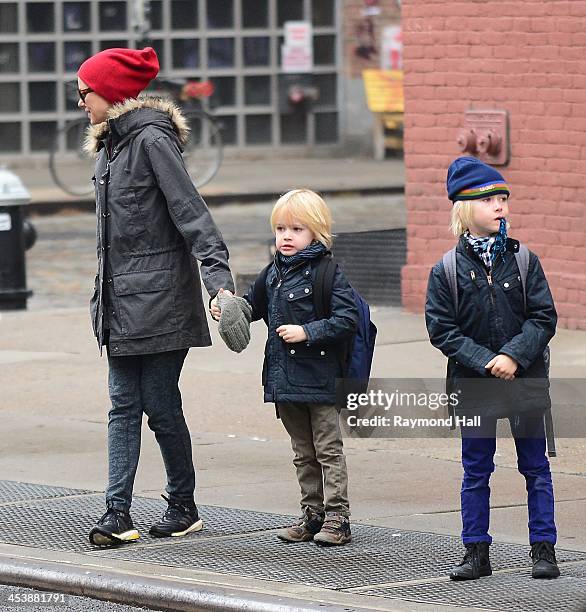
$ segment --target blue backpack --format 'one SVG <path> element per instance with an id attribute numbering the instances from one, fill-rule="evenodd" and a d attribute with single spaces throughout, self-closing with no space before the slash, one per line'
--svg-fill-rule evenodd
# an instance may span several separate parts
<path id="1" fill-rule="evenodd" d="M 369 305 L 355 289 L 351 287 L 353 297 L 358 310 L 358 318 L 356 332 L 339 354 L 344 380 L 343 393 L 362 393 L 367 390 L 371 369 L 377 332 L 377 328 L 371 320 Z M 333 256 L 325 255 L 315 264 L 316 276 L 313 291 L 314 308 L 318 319 L 330 318 L 331 313 L 331 300 L 336 269 L 338 265 Z M 266 280 L 268 271 L 273 264 L 271 263 L 262 270 L 254 284 L 254 293 L 260 307 L 261 312 L 266 313 L 267 308 L 266 299 Z M 265 322 L 269 322 L 264 314 Z"/>

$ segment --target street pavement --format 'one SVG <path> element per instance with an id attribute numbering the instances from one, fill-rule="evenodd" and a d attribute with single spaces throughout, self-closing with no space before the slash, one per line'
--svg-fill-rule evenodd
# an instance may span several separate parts
<path id="1" fill-rule="evenodd" d="M 61 307 L 81 307 L 87 305 L 88 292 L 92 291 L 96 267 L 95 238 L 95 215 L 91 213 L 61 214 L 46 216 L 33 215 L 32 220 L 40 239 L 29 253 L 28 286 L 34 290 L 34 296 L 28 305 L 31 310 Z M 269 245 L 273 241 L 269 220 L 274 201 L 261 201 L 252 203 L 223 205 L 213 208 L 213 215 L 230 249 L 230 264 L 237 274 L 249 274 L 257 272 L 270 260 Z M 348 197 L 329 197 L 328 201 L 334 216 L 334 232 L 379 229 L 383 222 L 385 230 L 405 226 L 406 222 L 403 195 L 363 195 Z"/>
<path id="2" fill-rule="evenodd" d="M 186 416 L 191 432 L 198 475 L 197 502 L 206 508 L 207 536 L 217 543 L 217 552 L 195 536 L 178 551 L 194 550 L 193 561 L 180 563 L 146 556 L 156 546 L 147 541 L 131 561 L 122 554 L 94 554 L 28 540 L 25 526 L 21 538 L 4 536 L 0 527 L 0 582 L 22 577 L 18 584 L 47 588 L 50 577 L 54 588 L 80 593 L 91 587 L 94 596 L 143 605 L 136 591 L 177 594 L 176 609 L 376 609 L 387 610 L 518 609 L 515 597 L 548 601 L 548 609 L 579 610 L 564 602 L 564 595 L 578 586 L 584 562 L 578 553 L 568 553 L 555 591 L 557 604 L 544 597 L 521 568 L 528 568 L 526 496 L 522 477 L 518 474 L 512 439 L 500 439 L 492 488 L 491 532 L 497 543 L 512 543 L 517 571 L 500 564 L 494 576 L 480 581 L 486 597 L 467 585 L 454 592 L 443 573 L 434 574 L 431 568 L 458 560 L 460 463 L 457 438 L 346 438 L 353 523 L 373 526 L 355 530 L 355 543 L 331 554 L 341 568 L 355 568 L 357 584 L 345 590 L 328 579 L 291 582 L 286 573 L 300 558 L 320 564 L 329 551 L 316 558 L 311 549 L 274 548 L 270 526 L 258 536 L 246 531 L 214 537 L 214 506 L 219 514 L 233 508 L 251 512 L 250 520 L 262 520 L 262 513 L 291 516 L 298 513 L 298 494 L 289 441 L 271 406 L 263 404 L 260 377 L 265 330 L 261 322 L 254 324 L 251 344 L 241 356 L 227 351 L 210 320 L 214 344 L 211 348 L 190 350 L 181 381 Z M 107 367 L 91 336 L 87 304 L 95 271 L 94 227 L 92 214 L 63 214 L 33 218 L 40 238 L 28 255 L 28 285 L 34 292 L 28 311 L 2 313 L 0 320 L 0 374 L 2 433 L 0 479 L 81 490 L 78 499 L 100 500 L 106 479 Z M 445 358 L 429 344 L 422 317 L 389 307 L 376 307 L 372 314 L 379 331 L 372 376 L 380 378 L 442 378 L 445 373 Z M 558 458 L 552 459 L 560 549 L 586 552 L 584 505 L 586 498 L 586 442 L 579 438 L 558 439 Z M 268 258 L 270 200 L 219 206 L 212 210 L 231 250 L 234 272 L 254 273 Z M 337 231 L 399 227 L 406 221 L 401 196 L 370 193 L 330 199 Z M 586 332 L 560 330 L 552 343 L 552 376 L 583 378 L 586 372 Z M 152 433 L 145 427 L 140 464 L 136 482 L 137 507 L 157 498 L 164 489 L 164 470 Z M 395 574 L 410 556 L 393 555 L 393 544 L 401 538 L 412 538 L 422 561 L 408 576 Z M 90 525 L 78 520 L 62 538 L 81 541 Z M 492 604 L 490 585 L 506 599 Z M 6 513 L 12 512 L 16 501 L 0 500 Z M 449 558 L 438 559 L 433 547 L 441 545 Z M 135 600 L 115 599 L 116 594 L 134 593 Z M 282 566 L 281 578 L 268 571 Z M 56 502 L 48 501 L 45 506 L 53 513 Z M 387 571 L 378 583 L 375 573 Z M 256 575 L 246 563 L 258 565 Z M 471 597 L 461 599 L 465 587 Z"/>
<path id="3" fill-rule="evenodd" d="M 147 609 L 142 607 L 128 606 L 84 597 L 11 586 L 0 586 L 0 610 L 26 610 L 37 609 L 56 612 L 66 610 L 73 612 L 140 612 Z"/>

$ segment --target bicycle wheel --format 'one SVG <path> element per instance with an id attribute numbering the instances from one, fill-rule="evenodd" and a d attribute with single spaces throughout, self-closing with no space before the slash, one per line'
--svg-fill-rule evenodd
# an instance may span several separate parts
<path id="1" fill-rule="evenodd" d="M 184 114 L 191 131 L 183 155 L 187 169 L 195 186 L 199 188 L 211 181 L 220 168 L 223 156 L 223 146 L 221 132 L 214 118 L 202 111 L 189 111 Z"/>
<path id="2" fill-rule="evenodd" d="M 88 125 L 88 120 L 83 117 L 69 122 L 56 132 L 51 148 L 49 158 L 49 170 L 54 181 L 62 190 L 71 195 L 78 196 L 85 196 L 93 192 L 92 178 L 94 170 L 95 160 L 83 151 L 83 146 Z"/>

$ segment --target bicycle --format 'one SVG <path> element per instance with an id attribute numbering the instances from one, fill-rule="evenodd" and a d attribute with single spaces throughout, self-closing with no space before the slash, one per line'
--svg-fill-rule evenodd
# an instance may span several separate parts
<path id="1" fill-rule="evenodd" d="M 202 100 L 211 96 L 215 90 L 211 81 L 191 81 L 184 79 L 165 79 L 159 78 L 152 82 L 147 91 L 172 100 L 178 104 L 190 128 L 190 135 L 184 148 L 183 155 L 187 169 L 196 188 L 200 188 L 210 182 L 219 170 L 223 157 L 222 127 L 219 119 L 202 107 Z M 68 194 L 76 196 L 86 196 L 93 192 L 93 186 L 90 179 L 93 173 L 94 159 L 86 154 L 83 148 L 88 126 L 87 118 L 81 117 L 67 123 L 55 133 L 49 153 L 49 170 L 55 184 Z M 67 96 L 70 101 L 77 102 L 77 84 L 71 81 L 67 89 Z"/>

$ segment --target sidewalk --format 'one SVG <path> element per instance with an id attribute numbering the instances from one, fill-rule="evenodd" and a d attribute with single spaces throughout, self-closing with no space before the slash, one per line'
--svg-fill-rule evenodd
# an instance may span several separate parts
<path id="1" fill-rule="evenodd" d="M 360 193 L 364 194 L 387 193 L 402 193 L 404 188 L 404 165 L 402 160 L 375 161 L 367 158 L 275 158 L 271 159 L 225 159 L 216 177 L 201 189 L 201 193 L 210 204 L 238 201 L 257 201 L 261 199 L 270 199 L 293 188 L 308 187 L 323 193 Z M 54 185 L 44 160 L 39 159 L 25 165 L 21 161 L 8 165 L 9 169 L 18 175 L 32 195 L 31 210 L 40 213 L 44 211 L 53 212 L 62 208 L 76 208 L 89 209 L 93 204 L 93 196 L 70 196 Z M 86 174 L 90 171 L 87 166 L 71 167 L 72 174 Z"/>

